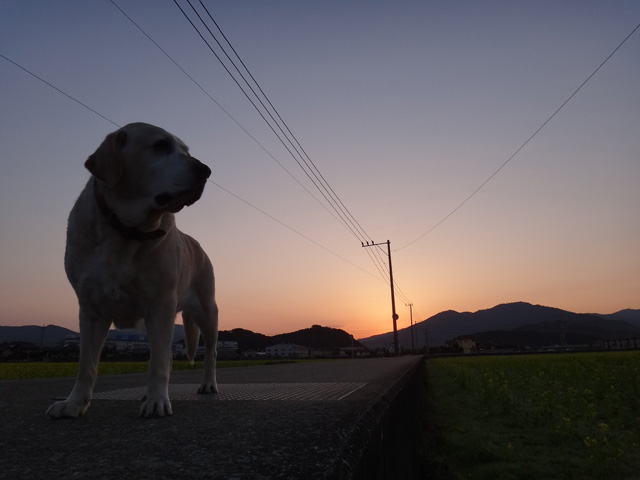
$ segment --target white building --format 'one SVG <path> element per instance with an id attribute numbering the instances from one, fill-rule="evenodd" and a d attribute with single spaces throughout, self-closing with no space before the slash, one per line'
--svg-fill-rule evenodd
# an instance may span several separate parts
<path id="1" fill-rule="evenodd" d="M 239 351 L 238 342 L 234 341 L 218 341 L 216 349 L 217 349 L 217 358 L 235 358 L 239 357 L 240 352 Z M 204 351 L 201 353 L 204 354 Z"/>
<path id="2" fill-rule="evenodd" d="M 267 356 L 280 357 L 289 357 L 306 358 L 310 357 L 312 352 L 310 348 L 298 345 L 282 343 L 271 346 L 265 348 Z"/>
<path id="3" fill-rule="evenodd" d="M 115 338 L 111 338 L 107 340 L 107 347 L 111 347 L 119 354 L 147 355 L 149 352 L 149 345 L 148 338 L 145 334 L 126 332 L 119 332 L 115 334 Z"/>
<path id="4" fill-rule="evenodd" d="M 238 342 L 232 341 L 218 341 L 216 346 L 217 354 L 217 358 L 233 358 L 238 357 Z M 183 358 L 186 357 L 186 348 L 184 339 L 183 339 L 173 343 L 172 348 L 173 355 L 179 358 Z M 204 356 L 205 350 L 205 345 L 199 345 L 196 352 L 196 358 L 200 358 Z"/>

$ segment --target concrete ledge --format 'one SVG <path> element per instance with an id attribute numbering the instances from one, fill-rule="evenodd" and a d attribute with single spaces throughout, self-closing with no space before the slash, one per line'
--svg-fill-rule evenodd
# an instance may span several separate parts
<path id="1" fill-rule="evenodd" d="M 88 479 L 105 478 L 124 479 L 151 478 L 155 480 L 176 478 L 253 480 L 270 479 L 336 479 L 415 478 L 415 438 L 409 427 L 418 423 L 411 416 L 420 410 L 414 404 L 420 401 L 419 382 L 422 359 L 418 357 L 342 360 L 243 368 L 225 368 L 218 371 L 219 383 L 237 391 L 250 384 L 263 391 L 271 384 L 280 393 L 293 389 L 303 391 L 311 384 L 317 386 L 357 384 L 347 395 L 330 400 L 312 396 L 306 399 L 233 399 L 225 401 L 211 397 L 202 401 L 173 398 L 174 416 L 158 419 L 139 419 L 137 401 L 106 399 L 110 392 L 132 389 L 141 393 L 146 382 L 145 375 L 130 375 L 99 377 L 95 397 L 86 417 L 69 420 L 46 420 L 44 413 L 53 399 L 68 395 L 74 379 L 64 379 L 0 382 L 0 478 Z M 172 390 L 199 383 L 201 371 L 175 372 L 172 376 Z"/>

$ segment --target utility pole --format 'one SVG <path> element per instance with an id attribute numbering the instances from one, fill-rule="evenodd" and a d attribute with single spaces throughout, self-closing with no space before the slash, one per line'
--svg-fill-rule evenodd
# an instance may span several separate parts
<path id="1" fill-rule="evenodd" d="M 362 243 L 362 247 L 370 247 L 382 245 L 386 243 L 389 263 L 389 273 L 391 292 L 392 313 L 394 336 L 394 353 L 397 357 L 399 354 L 399 346 L 397 330 L 397 321 L 399 317 L 396 312 L 395 301 L 394 284 L 393 277 L 391 255 L 390 242 L 388 239 L 387 242 L 381 243 L 376 244 L 372 242 Z"/>
<path id="2" fill-rule="evenodd" d="M 425 321 L 424 326 L 425 324 L 425 340 L 426 352 L 428 356 L 429 354 L 429 341 L 428 326 Z"/>
<path id="3" fill-rule="evenodd" d="M 410 308 L 410 327 L 411 339 L 412 351 L 415 355 L 414 335 L 414 327 L 412 319 L 412 309 L 413 303 L 404 304 Z"/>

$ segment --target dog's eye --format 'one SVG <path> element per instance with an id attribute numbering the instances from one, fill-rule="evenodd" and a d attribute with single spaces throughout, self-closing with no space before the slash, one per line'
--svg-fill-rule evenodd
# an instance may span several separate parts
<path id="1" fill-rule="evenodd" d="M 157 141 L 152 145 L 152 151 L 153 149 L 154 153 L 161 154 L 167 154 L 171 153 L 173 148 L 171 142 L 165 139 L 161 139 Z"/>

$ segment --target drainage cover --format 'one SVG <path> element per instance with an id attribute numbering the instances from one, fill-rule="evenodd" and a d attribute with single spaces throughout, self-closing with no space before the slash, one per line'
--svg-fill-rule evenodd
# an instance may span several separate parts
<path id="1" fill-rule="evenodd" d="M 169 384 L 169 390 L 170 400 L 215 401 L 262 400 L 288 400 L 333 401 L 341 400 L 367 384 L 363 382 L 339 382 L 335 383 L 264 383 L 242 384 L 218 384 L 218 393 L 213 395 L 197 395 L 198 384 Z M 94 393 L 92 400 L 140 400 L 146 392 L 146 387 L 131 388 L 104 392 Z"/>

